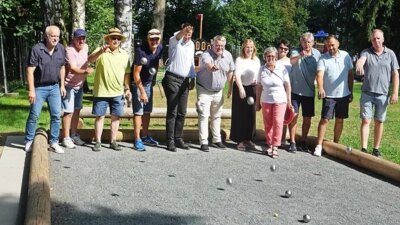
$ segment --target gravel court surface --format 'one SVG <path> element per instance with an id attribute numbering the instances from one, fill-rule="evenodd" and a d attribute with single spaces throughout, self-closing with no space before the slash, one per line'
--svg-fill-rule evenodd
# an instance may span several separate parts
<path id="1" fill-rule="evenodd" d="M 111 151 L 105 143 L 101 152 L 92 152 L 90 145 L 66 151 L 63 155 L 51 153 L 49 157 L 52 206 L 52 224 L 132 224 L 145 225 L 222 224 L 236 225 L 253 224 L 300 224 L 305 222 L 301 219 L 305 213 L 311 216 L 310 224 L 400 224 L 400 193 L 399 184 L 391 183 L 379 177 L 372 176 L 366 172 L 324 157 L 314 157 L 309 154 L 300 152 L 295 154 L 279 151 L 280 157 L 276 160 L 256 152 L 243 152 L 232 149 L 222 150 L 211 148 L 208 153 L 198 150 L 199 146 L 195 144 L 189 151 L 180 149 L 175 153 L 166 151 L 165 148 L 147 147 L 145 152 L 133 151 L 131 143 L 121 143 L 124 147 L 122 152 Z M 284 198 L 286 189 L 293 193 L 290 198 Z M 271 164 L 276 166 L 276 172 L 270 170 Z M 227 181 L 228 177 L 233 181 L 230 185 Z"/>

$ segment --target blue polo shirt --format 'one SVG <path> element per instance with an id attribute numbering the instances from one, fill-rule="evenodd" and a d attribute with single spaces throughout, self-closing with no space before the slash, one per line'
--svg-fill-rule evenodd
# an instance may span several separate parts
<path id="1" fill-rule="evenodd" d="M 324 75 L 323 76 L 323 86 L 325 91 L 326 97 L 335 98 L 341 98 L 347 96 L 351 94 L 348 84 L 348 75 L 350 70 L 352 70 L 353 66 L 352 60 L 350 56 L 347 52 L 342 50 L 338 50 L 338 53 L 336 57 L 331 55 L 329 52 L 322 54 L 318 62 L 317 71 L 323 71 Z"/>
<path id="2" fill-rule="evenodd" d="M 147 84 L 151 83 L 155 75 L 151 75 L 149 71 L 150 68 L 154 68 L 158 71 L 159 64 L 159 60 L 161 59 L 163 47 L 161 44 L 158 46 L 154 54 L 153 54 L 149 48 L 147 43 L 137 48 L 135 52 L 134 61 L 132 65 L 132 72 L 134 72 L 134 65 L 140 66 L 141 64 L 142 68 L 140 72 L 140 77 L 143 84 Z M 147 63 L 143 65 L 141 62 L 141 60 L 143 57 L 147 59 Z M 132 83 L 135 84 L 134 80 Z"/>
<path id="3" fill-rule="evenodd" d="M 34 83 L 35 87 L 43 85 L 51 85 L 60 82 L 60 71 L 61 67 L 65 65 L 65 49 L 59 42 L 55 47 L 52 55 L 50 55 L 48 50 L 44 42 L 38 42 L 32 49 L 29 55 L 28 60 L 28 67 L 36 67 L 34 73 Z"/>
<path id="4" fill-rule="evenodd" d="M 291 92 L 298 95 L 309 97 L 314 97 L 314 93 L 315 87 L 314 83 L 317 70 L 317 64 L 319 59 L 321 55 L 317 49 L 313 48 L 312 51 L 312 55 L 300 58 L 296 64 L 292 65 L 291 73 L 289 74 L 291 83 Z M 299 56 L 302 49 L 300 48 L 294 48 L 291 53 L 291 58 L 294 57 Z"/>

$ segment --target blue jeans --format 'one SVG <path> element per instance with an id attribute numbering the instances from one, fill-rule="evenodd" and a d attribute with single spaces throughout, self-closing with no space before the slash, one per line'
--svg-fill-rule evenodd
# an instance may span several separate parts
<path id="1" fill-rule="evenodd" d="M 31 104 L 29 113 L 26 124 L 25 135 L 25 141 L 33 141 L 35 134 L 37 121 L 40 116 L 44 102 L 46 101 L 49 109 L 51 119 L 50 124 L 50 131 L 49 142 L 50 144 L 57 143 L 59 138 L 60 130 L 61 118 L 60 120 L 61 112 L 61 97 L 60 90 L 58 82 L 57 84 L 45 86 L 37 87 L 35 89 L 36 99 L 35 103 Z"/>

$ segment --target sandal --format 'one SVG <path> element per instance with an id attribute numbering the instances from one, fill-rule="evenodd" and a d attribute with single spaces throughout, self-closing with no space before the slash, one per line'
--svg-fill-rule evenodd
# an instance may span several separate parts
<path id="1" fill-rule="evenodd" d="M 268 156 L 273 156 L 273 151 L 271 147 L 269 147 L 266 152 Z"/>
<path id="2" fill-rule="evenodd" d="M 237 149 L 241 151 L 245 151 L 246 149 L 246 144 L 243 142 L 241 142 L 237 145 Z"/>
<path id="3" fill-rule="evenodd" d="M 273 159 L 277 159 L 279 156 L 277 149 L 273 149 L 272 153 L 272 157 Z"/>

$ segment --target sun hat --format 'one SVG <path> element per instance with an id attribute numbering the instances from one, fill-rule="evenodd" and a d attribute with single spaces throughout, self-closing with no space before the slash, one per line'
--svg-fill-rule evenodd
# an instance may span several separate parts
<path id="1" fill-rule="evenodd" d="M 284 125 L 287 125 L 291 123 L 294 118 L 296 114 L 293 108 L 294 107 L 290 108 L 289 105 L 287 105 L 284 118 Z"/>
<path id="2" fill-rule="evenodd" d="M 82 29 L 78 28 L 80 29 L 76 29 L 73 34 L 74 38 L 82 37 L 86 37 L 87 35 L 86 31 Z"/>
<path id="3" fill-rule="evenodd" d="M 148 37 L 151 38 L 161 38 L 161 32 L 157 29 L 154 28 L 148 31 Z"/>
<path id="4" fill-rule="evenodd" d="M 126 39 L 126 37 L 122 34 L 121 30 L 115 27 L 112 28 L 111 27 L 108 31 L 108 34 L 104 36 L 104 40 L 107 40 L 108 37 L 113 36 L 119 36 L 121 39 L 121 41 L 125 41 Z"/>

